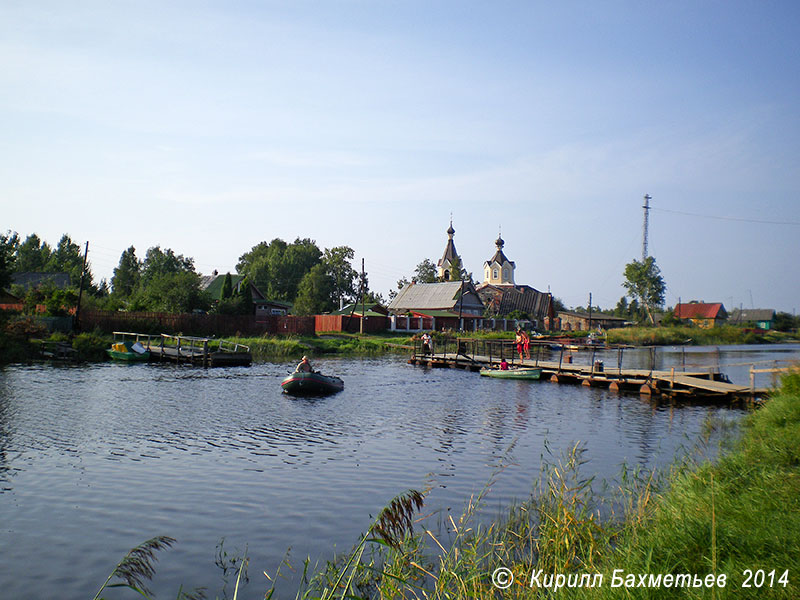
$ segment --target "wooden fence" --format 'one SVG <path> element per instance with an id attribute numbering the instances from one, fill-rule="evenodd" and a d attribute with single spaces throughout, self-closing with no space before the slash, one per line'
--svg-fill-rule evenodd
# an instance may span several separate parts
<path id="1" fill-rule="evenodd" d="M 355 333 L 360 331 L 360 315 L 353 315 L 351 319 L 348 315 L 315 315 L 315 330 L 317 333 L 330 332 L 348 332 Z M 364 332 L 370 333 L 381 332 L 388 330 L 390 326 L 389 317 L 367 316 L 364 322 Z"/>
<path id="2" fill-rule="evenodd" d="M 80 325 L 82 330 L 87 331 L 97 328 L 104 332 L 123 331 L 135 331 L 145 333 L 181 333 L 185 335 L 216 336 L 257 336 L 265 334 L 280 334 L 311 335 L 315 333 L 315 317 L 231 315 L 205 314 L 177 314 L 150 312 L 87 311 L 81 314 Z"/>

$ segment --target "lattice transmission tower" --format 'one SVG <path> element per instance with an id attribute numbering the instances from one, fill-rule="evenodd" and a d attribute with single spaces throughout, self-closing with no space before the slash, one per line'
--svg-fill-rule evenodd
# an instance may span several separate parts
<path id="1" fill-rule="evenodd" d="M 648 256 L 649 215 L 650 205 L 650 201 L 652 197 L 645 193 L 644 198 L 645 202 L 643 206 L 644 211 L 643 224 L 642 253 L 642 262 L 644 263 Z"/>

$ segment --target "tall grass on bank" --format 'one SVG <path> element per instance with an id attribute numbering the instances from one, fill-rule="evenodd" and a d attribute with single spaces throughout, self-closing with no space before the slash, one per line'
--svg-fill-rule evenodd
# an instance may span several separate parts
<path id="1" fill-rule="evenodd" d="M 94 596 L 93 600 L 104 600 L 104 593 L 107 589 L 122 588 L 127 589 L 146 599 L 150 600 L 154 597 L 147 584 L 155 574 L 154 564 L 157 559 L 157 553 L 171 547 L 177 541 L 167 536 L 159 536 L 146 541 L 130 550 L 116 566 Z M 205 596 L 205 591 L 200 588 L 187 592 L 180 588 L 177 593 L 176 600 L 202 600 Z M 120 580 L 116 583 L 111 582 L 115 580 Z"/>
<path id="2" fill-rule="evenodd" d="M 306 354 L 313 355 L 326 355 L 373 356 L 385 354 L 398 351 L 407 353 L 407 346 L 413 344 L 413 340 L 406 336 L 388 336 L 340 334 L 335 336 L 270 336 L 243 338 L 236 338 L 235 341 L 249 346 L 255 360 L 268 360 L 298 358 Z"/>

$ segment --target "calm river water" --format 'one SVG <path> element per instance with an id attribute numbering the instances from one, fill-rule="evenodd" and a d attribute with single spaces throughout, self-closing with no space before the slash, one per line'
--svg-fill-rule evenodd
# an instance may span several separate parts
<path id="1" fill-rule="evenodd" d="M 350 548 L 385 503 L 404 490 L 432 487 L 425 509 L 460 512 L 471 494 L 480 492 L 500 463 L 509 464 L 492 487 L 485 510 L 492 517 L 502 505 L 527 497 L 548 447 L 557 455 L 579 441 L 586 446 L 586 474 L 613 480 L 623 463 L 656 466 L 670 463 L 678 451 L 696 444 L 708 414 L 738 420 L 741 410 L 703 406 L 662 407 L 634 396 L 621 396 L 601 390 L 555 384 L 490 380 L 462 370 L 428 370 L 407 365 L 403 357 L 319 360 L 314 366 L 345 379 L 345 391 L 327 398 L 299 399 L 282 394 L 279 385 L 290 364 L 257 364 L 249 368 L 209 369 L 176 366 L 100 364 L 77 366 L 8 366 L 0 369 L 0 598 L 91 598 L 126 550 L 155 535 L 170 535 L 179 543 L 160 555 L 153 589 L 159 598 L 174 598 L 180 585 L 207 587 L 209 597 L 223 596 L 224 570 L 214 563 L 220 546 L 231 556 L 246 550 L 251 560 L 247 597 L 261 597 L 268 586 L 262 571 L 273 573 L 289 548 L 296 566 L 307 556 L 322 561 Z M 685 363 L 715 365 L 718 360 L 733 381 L 749 383 L 746 362 L 800 357 L 800 346 L 707 349 L 662 349 L 656 354 L 657 367 Z M 649 363 L 649 352 L 626 351 L 625 362 Z M 606 357 L 606 364 L 616 364 L 615 355 Z"/>

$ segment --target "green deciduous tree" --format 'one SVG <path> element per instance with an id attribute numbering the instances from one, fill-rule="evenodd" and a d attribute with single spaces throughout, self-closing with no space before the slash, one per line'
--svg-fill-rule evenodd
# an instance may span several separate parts
<path id="1" fill-rule="evenodd" d="M 413 283 L 433 283 L 437 282 L 437 272 L 436 265 L 431 260 L 426 258 L 416 266 L 415 273 L 412 279 Z"/>
<path id="2" fill-rule="evenodd" d="M 142 264 L 141 279 L 142 286 L 149 286 L 152 281 L 165 275 L 171 275 L 188 272 L 194 273 L 194 259 L 175 254 L 173 250 L 168 248 L 163 251 L 159 245 L 148 249 L 144 260 Z"/>
<path id="3" fill-rule="evenodd" d="M 776 312 L 774 320 L 774 329 L 778 331 L 787 332 L 797 329 L 800 325 L 800 318 L 786 312 Z"/>
<path id="4" fill-rule="evenodd" d="M 200 277 L 192 271 L 186 271 L 153 275 L 146 284 L 142 281 L 130 300 L 130 309 L 136 311 L 150 311 L 176 313 L 184 313 L 191 312 L 196 309 L 208 309 L 210 305 L 210 300 L 205 292 L 200 290 Z"/>
<path id="5" fill-rule="evenodd" d="M 664 305 L 666 285 L 658 267 L 653 257 L 648 257 L 642 262 L 635 260 L 626 265 L 624 273 L 625 279 L 623 285 L 628 292 L 628 296 L 634 299 L 638 299 L 639 303 L 644 310 L 650 322 L 654 323 L 653 310 Z"/>
<path id="6" fill-rule="evenodd" d="M 326 268 L 334 283 L 333 292 L 333 299 L 337 308 L 342 305 L 355 299 L 358 273 L 352 266 L 351 262 L 354 257 L 354 250 L 347 246 L 338 246 L 324 251 L 322 261 Z"/>
<path id="7" fill-rule="evenodd" d="M 557 297 L 552 297 L 553 310 L 557 313 L 557 312 L 566 310 L 566 306 L 562 299 Z"/>
<path id="8" fill-rule="evenodd" d="M 138 285 L 141 278 L 142 264 L 136 256 L 134 245 L 123 252 L 120 258 L 119 265 L 115 268 L 111 282 L 113 293 L 116 297 L 127 298 L 131 296 Z"/>
<path id="9" fill-rule="evenodd" d="M 332 300 L 335 284 L 333 279 L 328 272 L 324 264 L 317 264 L 304 276 L 299 285 L 298 292 L 294 306 L 294 313 L 300 315 L 318 314 L 330 311 L 333 306 Z"/>
<path id="10" fill-rule="evenodd" d="M 312 240 L 298 238 L 291 245 L 279 239 L 274 239 L 270 243 L 262 242 L 240 257 L 236 272 L 249 278 L 269 299 L 293 302 L 297 295 L 300 282 L 310 269 L 321 262 L 322 252 Z"/>

